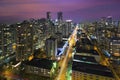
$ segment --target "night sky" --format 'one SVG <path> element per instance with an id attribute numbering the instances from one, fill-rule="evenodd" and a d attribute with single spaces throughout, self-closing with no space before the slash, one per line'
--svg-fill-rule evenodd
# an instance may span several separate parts
<path id="1" fill-rule="evenodd" d="M 19 21 L 21 21 L 25 19 L 34 18 L 36 19 L 46 17 L 46 12 L 48 11 L 52 12 L 52 18 L 55 19 L 57 15 L 55 14 L 59 11 L 62 11 L 64 19 L 71 19 L 76 22 L 83 21 L 95 20 L 100 18 L 101 17 L 107 16 L 111 16 L 115 19 L 120 19 L 120 0 L 0 0 L 0 22 L 9 23 L 13 23 Z"/>

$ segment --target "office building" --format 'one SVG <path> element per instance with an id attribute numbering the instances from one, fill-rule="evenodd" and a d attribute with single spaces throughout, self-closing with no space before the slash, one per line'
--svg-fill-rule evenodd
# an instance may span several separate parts
<path id="1" fill-rule="evenodd" d="M 104 28 L 104 25 L 106 25 L 106 17 L 101 17 L 101 21 L 100 19 L 101 25 L 103 25 Z M 101 26 L 101 27 L 102 27 L 102 26 Z"/>
<path id="2" fill-rule="evenodd" d="M 55 59 L 57 54 L 57 39 L 51 36 L 50 38 L 46 39 L 45 46 L 46 53 L 47 57 L 51 59 Z"/>
<path id="3" fill-rule="evenodd" d="M 107 23 L 108 27 L 111 27 L 113 23 L 112 16 L 108 16 L 107 19 Z"/>
<path id="4" fill-rule="evenodd" d="M 27 60 L 30 55 L 33 54 L 33 47 L 34 49 L 33 44 L 33 27 L 30 23 L 26 22 L 24 22 L 20 24 L 17 26 L 17 39 L 16 46 L 17 44 L 16 53 L 16 60 L 18 61 L 22 61 Z"/>
<path id="5" fill-rule="evenodd" d="M 10 26 L 10 25 L 9 25 L 4 24 L 0 25 L 0 55 L 3 56 L 7 56 L 13 53 L 13 48 L 12 47 L 14 42 L 15 44 L 15 38 L 16 40 L 15 35 L 16 37 L 15 33 L 16 35 L 15 31 L 15 27 Z"/>
<path id="6" fill-rule="evenodd" d="M 114 37 L 110 39 L 110 41 L 109 45 L 110 49 L 109 49 L 111 54 L 115 56 L 120 56 L 120 37 Z"/>
<path id="7" fill-rule="evenodd" d="M 62 41 L 62 33 L 58 32 L 56 34 L 55 32 L 55 36 L 57 39 L 57 43 L 63 42 Z"/>
<path id="8" fill-rule="evenodd" d="M 62 21 L 63 19 L 63 13 L 61 12 L 59 12 L 57 13 L 58 21 Z"/>
<path id="9" fill-rule="evenodd" d="M 68 37 L 72 32 L 72 20 L 66 20 L 66 22 L 60 26 L 61 28 L 61 30 L 63 37 Z"/>
<path id="10" fill-rule="evenodd" d="M 56 31 L 56 26 L 51 22 L 50 29 L 51 27 L 50 33 L 51 31 L 51 35 L 54 36 Z"/>
<path id="11" fill-rule="evenodd" d="M 58 25 L 55 25 L 54 29 L 55 27 L 55 33 L 59 32 L 59 30 Z"/>
<path id="12" fill-rule="evenodd" d="M 118 21 L 118 32 L 120 32 L 120 21 Z"/>
<path id="13" fill-rule="evenodd" d="M 118 21 L 118 26 L 117 33 L 118 31 L 117 36 L 120 37 L 120 21 Z"/>
<path id="14" fill-rule="evenodd" d="M 2 26 L 0 24 L 1 29 L 0 27 L 0 56 L 2 56 Z"/>
<path id="15" fill-rule="evenodd" d="M 61 26 L 62 28 L 62 36 L 64 37 L 68 37 L 69 35 L 69 29 L 67 25 L 65 24 Z"/>
<path id="16" fill-rule="evenodd" d="M 46 14 L 47 18 L 47 20 L 51 20 L 51 12 L 47 12 Z"/>
<path id="17" fill-rule="evenodd" d="M 72 20 L 66 20 L 66 26 L 68 26 L 68 28 L 69 36 L 72 32 Z"/>

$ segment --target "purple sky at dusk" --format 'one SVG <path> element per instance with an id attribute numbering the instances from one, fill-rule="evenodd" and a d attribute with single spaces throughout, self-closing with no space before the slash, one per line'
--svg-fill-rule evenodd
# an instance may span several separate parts
<path id="1" fill-rule="evenodd" d="M 77 22 L 79 21 L 83 21 L 87 20 L 87 21 L 91 20 L 95 20 L 101 18 L 99 17 L 109 16 L 113 16 L 114 19 L 120 19 L 120 0 L 0 0 L 0 22 L 13 23 L 19 21 L 23 21 L 21 20 L 32 18 L 37 18 L 35 19 L 46 17 L 46 12 L 49 11 L 50 11 L 53 19 L 55 19 L 58 11 L 62 11 L 64 19 L 72 19 L 72 20 Z"/>

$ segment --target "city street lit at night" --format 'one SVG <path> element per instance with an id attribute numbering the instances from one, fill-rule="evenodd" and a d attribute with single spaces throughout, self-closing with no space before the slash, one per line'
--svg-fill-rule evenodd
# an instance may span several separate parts
<path id="1" fill-rule="evenodd" d="M 120 80 L 120 8 L 120 0 L 80 0 L 1 0 L 0 3 L 0 80 Z"/>

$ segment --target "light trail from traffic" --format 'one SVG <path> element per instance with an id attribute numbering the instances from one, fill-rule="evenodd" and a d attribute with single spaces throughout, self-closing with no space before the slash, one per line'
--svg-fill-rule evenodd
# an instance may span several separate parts
<path id="1" fill-rule="evenodd" d="M 59 73 L 57 79 L 54 80 L 66 80 L 66 79 L 65 76 L 66 78 L 66 73 L 67 65 L 72 56 L 70 57 L 68 56 L 72 55 L 72 48 L 74 45 L 74 41 L 76 41 L 76 38 L 75 40 L 76 36 L 78 27 L 77 25 L 76 27 L 72 34 L 69 38 L 69 46 L 67 52 L 65 56 L 62 64 L 61 63 L 61 68 Z"/>

